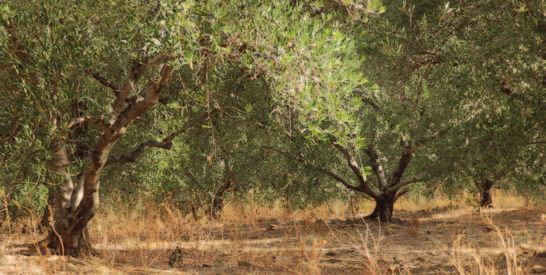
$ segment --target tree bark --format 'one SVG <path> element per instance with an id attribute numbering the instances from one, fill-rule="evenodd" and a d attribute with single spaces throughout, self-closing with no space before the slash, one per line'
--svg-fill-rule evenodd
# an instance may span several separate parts
<path id="1" fill-rule="evenodd" d="M 84 255 L 91 255 L 95 256 L 99 254 L 93 247 L 90 241 L 88 228 L 86 224 L 83 229 L 79 230 L 71 230 L 70 228 L 58 227 L 56 226 L 51 228 L 50 233 L 46 240 L 48 243 L 47 247 L 53 252 L 53 254 L 70 256 L 74 257 L 78 257 Z M 55 229 L 56 227 L 64 231 L 62 231 Z"/>
<path id="2" fill-rule="evenodd" d="M 53 216 L 53 212 L 55 208 L 55 192 L 52 191 L 54 190 L 49 190 L 48 194 L 47 203 L 47 204 L 45 208 L 41 219 L 38 226 L 38 230 L 43 233 L 49 232 L 49 229 L 51 225 L 50 222 L 51 217 Z"/>
<path id="3" fill-rule="evenodd" d="M 492 207 L 492 202 L 491 189 L 494 183 L 491 179 L 487 178 L 484 178 L 482 185 L 480 189 L 481 196 L 480 205 L 481 207 L 488 208 Z"/>
<path id="4" fill-rule="evenodd" d="M 392 195 L 386 193 L 382 193 L 379 197 L 375 199 L 376 203 L 375 207 L 372 213 L 364 218 L 367 220 L 371 220 L 383 222 L 387 222 L 387 223 L 392 221 L 392 217 L 394 206 L 395 200 L 396 202 L 396 197 Z"/>

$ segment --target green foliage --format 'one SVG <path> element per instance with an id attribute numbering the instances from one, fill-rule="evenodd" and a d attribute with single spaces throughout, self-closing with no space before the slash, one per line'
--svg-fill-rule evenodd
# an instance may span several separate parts
<path id="1" fill-rule="evenodd" d="M 0 197 L 3 201 L 7 196 L 8 208 L 7 210 L 12 220 L 17 220 L 18 218 L 30 216 L 38 217 L 45 208 L 48 191 L 47 187 L 28 182 L 11 187 L 4 187 L 0 186 Z M 1 211 L 5 211 L 4 206 Z M 6 215 L 2 212 L 2 216 Z"/>
<path id="2" fill-rule="evenodd" d="M 366 57 L 363 67 L 366 76 L 383 88 L 379 98 L 389 104 L 389 120 L 396 122 L 394 130 L 403 130 L 402 139 L 436 131 L 441 128 L 450 130 L 443 138 L 432 143 L 414 161 L 418 170 L 425 169 L 446 185 L 471 182 L 465 176 L 475 179 L 486 177 L 501 178 L 512 174 L 522 152 L 527 151 L 529 141 L 544 136 L 544 130 L 539 122 L 544 115 L 544 82 L 546 62 L 544 58 L 544 5 L 538 2 L 526 3 L 499 1 L 470 1 L 454 3 L 443 1 L 424 0 L 407 2 L 385 1 L 386 11 L 381 16 L 372 18 L 365 24 L 357 26 L 357 36 L 362 35 L 361 51 Z M 375 99 L 374 95 L 369 93 L 368 98 Z M 534 150 L 540 151 L 539 145 Z"/>
<path id="3" fill-rule="evenodd" d="M 213 198 L 227 173 L 234 173 L 234 190 L 245 192 L 250 189 L 272 190 L 303 204 L 304 197 L 322 198 L 335 192 L 324 192 L 315 174 L 302 171 L 292 163 L 283 163 L 283 158 L 263 149 L 290 143 L 278 135 L 284 131 L 286 108 L 278 104 L 292 104 L 299 97 L 306 99 L 298 103 L 296 112 L 322 116 L 319 122 L 309 120 L 303 125 L 309 137 L 333 133 L 335 128 L 342 125 L 347 133 L 353 130 L 344 122 L 351 121 L 350 113 L 339 110 L 346 101 L 337 89 L 349 94 L 351 88 L 363 81 L 358 69 L 360 63 L 354 42 L 342 34 L 343 25 L 336 10 L 315 17 L 304 4 L 276 1 L 269 3 L 243 1 L 213 2 L 166 5 L 167 15 L 188 12 L 190 20 L 183 16 L 163 17 L 160 27 L 165 29 L 165 36 L 149 46 L 175 45 L 173 49 L 183 49 L 181 69 L 174 78 L 180 80 L 169 85 L 167 104 L 158 106 L 144 115 L 120 142 L 120 146 L 114 149 L 113 154 L 125 153 L 137 143 L 158 138 L 172 132 L 204 113 L 208 113 L 205 127 L 192 128 L 182 137 L 178 138 L 170 151 L 147 152 L 136 165 L 125 166 L 124 170 L 135 167 L 135 176 L 124 176 L 160 198 L 169 194 L 180 201 L 193 201 L 206 206 Z M 342 119 L 334 124 L 327 121 L 330 116 Z M 329 97 L 335 101 L 332 105 L 328 103 Z M 109 178 L 116 175 L 107 171 Z M 320 104 L 322 113 L 316 113 Z"/>
<path id="4" fill-rule="evenodd" d="M 544 17 L 546 6 L 538 1 L 464 1 L 455 3 L 433 0 L 405 1 L 168 1 L 85 1 L 21 0 L 0 3 L 0 115 L 0 188 L 23 208 L 38 210 L 43 207 L 46 189 L 60 183 L 58 177 L 51 175 L 51 141 L 58 138 L 69 146 L 70 172 L 76 175 L 85 167 L 87 150 L 95 145 L 103 129 L 92 122 L 78 132 L 68 127 L 74 118 L 88 116 L 109 122 L 115 91 L 133 74 L 133 69 L 151 56 L 165 54 L 171 57 L 169 64 L 175 71 L 163 90 L 158 104 L 135 120 L 110 153 L 115 156 L 129 153 L 146 141 L 160 141 L 192 122 L 200 121 L 175 138 L 171 150 L 147 149 L 136 162 L 107 166 L 102 181 L 106 189 L 138 190 L 161 199 L 170 197 L 207 206 L 231 173 L 235 184 L 231 190 L 237 197 L 253 189 L 265 198 L 285 198 L 298 207 L 305 207 L 343 193 L 343 187 L 307 168 L 311 166 L 328 169 L 345 178 L 354 177 L 345 160 L 331 145 L 339 144 L 349 149 L 365 177 L 370 175 L 369 161 L 363 150 L 374 144 L 387 173 L 394 171 L 402 151 L 409 143 L 441 132 L 445 134 L 416 151 L 405 176 L 419 175 L 424 171 L 437 181 L 459 190 L 472 179 L 500 175 L 520 180 L 533 191 L 544 185 L 544 125 L 545 31 Z M 129 96 L 136 102 L 147 81 L 136 81 Z M 150 69 L 142 78 L 156 80 L 158 72 Z"/>

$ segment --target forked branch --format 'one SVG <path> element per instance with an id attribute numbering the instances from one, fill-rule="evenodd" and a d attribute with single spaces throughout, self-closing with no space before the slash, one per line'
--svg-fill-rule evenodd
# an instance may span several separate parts
<path id="1" fill-rule="evenodd" d="M 186 124 L 181 128 L 174 132 L 170 135 L 161 141 L 154 141 L 150 140 L 142 143 L 132 152 L 117 156 L 113 157 L 109 157 L 105 166 L 117 163 L 135 162 L 138 158 L 146 149 L 151 148 L 158 148 L 168 150 L 172 148 L 172 142 L 175 137 L 185 132 L 189 129 L 197 125 L 207 118 L 208 118 L 209 114 L 207 113 L 202 114 L 202 115 Z"/>
<path id="2" fill-rule="evenodd" d="M 416 148 L 410 145 L 407 145 L 404 149 L 404 150 L 399 160 L 398 165 L 392 174 L 389 180 L 388 191 L 388 192 L 392 192 L 397 190 L 396 186 L 399 185 L 402 176 L 410 162 L 412 158 L 413 153 Z"/>
<path id="3" fill-rule="evenodd" d="M 374 198 L 378 198 L 374 191 L 370 194 L 363 189 L 361 185 L 356 186 L 351 184 L 346 180 L 337 174 L 324 168 L 305 163 L 301 157 L 291 157 L 285 152 L 276 148 L 271 147 L 267 146 L 262 146 L 262 148 L 275 151 L 284 156 L 290 158 L 299 162 L 305 167 L 310 170 L 316 171 L 324 174 L 334 179 L 344 185 L 347 189 L 360 192 L 364 192 L 373 197 Z"/>
<path id="4" fill-rule="evenodd" d="M 376 175 L 377 181 L 375 184 L 378 189 L 381 190 L 385 187 L 387 183 L 384 172 L 383 168 L 379 161 L 379 153 L 373 144 L 372 144 L 365 150 L 364 150 L 368 156 L 370 161 L 370 164 L 375 175 Z"/>
<path id="5" fill-rule="evenodd" d="M 359 182 L 358 190 L 365 193 L 374 198 L 378 198 L 379 196 L 376 192 L 372 190 L 368 184 L 368 182 L 364 179 L 360 169 L 358 165 L 349 151 L 349 150 L 338 144 L 334 144 L 334 147 L 343 154 L 346 160 L 348 165 L 355 175 Z"/>
<path id="6" fill-rule="evenodd" d="M 119 93 L 119 88 L 115 85 L 112 83 L 108 81 L 106 77 L 96 72 L 94 72 L 90 70 L 86 70 L 85 72 L 100 83 L 102 85 L 106 87 L 111 89 L 114 93 Z"/>
<path id="7" fill-rule="evenodd" d="M 130 104 L 120 113 L 112 127 L 116 132 L 126 127 L 136 118 L 157 103 L 159 98 L 160 92 L 163 87 L 167 82 L 173 72 L 173 68 L 169 66 L 164 66 L 161 71 L 159 80 L 157 83 L 152 80 L 148 81 L 148 82 L 144 88 L 140 93 L 141 97 L 137 100 L 131 104 Z"/>
<path id="8" fill-rule="evenodd" d="M 152 65 L 158 63 L 165 63 L 173 58 L 165 54 L 160 54 L 145 58 L 144 62 L 135 64 L 131 69 L 130 74 L 121 86 L 112 105 L 112 109 L 111 120 L 115 120 L 121 112 L 123 105 L 126 101 L 128 97 L 130 92 L 141 78 L 147 69 Z"/>
<path id="9" fill-rule="evenodd" d="M 401 181 L 397 184 L 390 188 L 389 189 L 387 192 L 392 192 L 390 191 L 398 190 L 397 194 L 401 192 L 399 191 L 407 187 L 407 185 L 411 184 L 412 183 L 423 181 L 425 178 L 424 176 L 419 176 L 411 179 Z"/>
<path id="10" fill-rule="evenodd" d="M 447 130 L 443 129 L 445 130 L 440 130 L 430 135 L 424 136 L 417 139 L 414 146 L 415 148 L 424 144 L 430 141 L 445 135 L 446 133 L 447 135 Z"/>
<path id="11" fill-rule="evenodd" d="M 387 192 L 391 193 L 395 192 L 400 188 L 414 182 L 423 180 L 419 178 L 415 178 L 415 181 L 410 180 L 406 181 L 401 181 L 402 176 L 410 162 L 413 156 L 413 152 L 417 149 L 418 146 L 422 145 L 447 133 L 447 130 L 441 130 L 430 135 L 422 137 L 416 140 L 413 145 L 412 142 L 408 142 L 399 160 L 398 165 L 391 176 L 389 180 L 388 188 Z"/>
<path id="12" fill-rule="evenodd" d="M 420 176 L 409 179 L 401 181 L 400 180 L 399 187 L 402 187 L 408 185 L 412 183 L 419 182 L 424 180 L 424 176 Z"/>
<path id="13" fill-rule="evenodd" d="M 355 191 L 364 192 L 361 188 L 361 186 L 356 186 L 349 183 L 344 179 L 338 175 L 333 172 L 330 171 L 323 168 L 312 166 L 307 164 L 303 166 L 305 166 L 312 170 L 314 170 L 320 172 L 329 176 L 333 178 L 344 185 L 347 189 Z"/>
<path id="14" fill-rule="evenodd" d="M 110 135 L 111 133 L 110 124 L 107 122 L 103 120 L 96 118 L 88 116 L 84 117 L 81 117 L 73 119 L 68 126 L 70 128 L 83 125 L 87 123 L 93 123 L 99 125 L 104 131 L 106 135 Z"/>

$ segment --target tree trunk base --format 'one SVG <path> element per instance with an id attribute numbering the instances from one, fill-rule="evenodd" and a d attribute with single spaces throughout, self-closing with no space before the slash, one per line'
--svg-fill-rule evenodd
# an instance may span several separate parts
<path id="1" fill-rule="evenodd" d="M 93 248 L 89 238 L 89 232 L 86 226 L 83 231 L 79 233 L 73 232 L 65 232 L 61 236 L 57 231 L 51 230 L 48 237 L 43 241 L 47 243 L 47 249 L 49 250 L 48 254 L 71 256 L 71 257 L 92 256 L 99 256 L 100 254 L 97 250 Z M 61 240 L 69 241 L 65 243 Z"/>
<path id="2" fill-rule="evenodd" d="M 493 181 L 487 178 L 485 178 L 482 185 L 481 195 L 480 206 L 484 208 L 489 208 L 493 207 L 492 202 L 491 189 L 494 183 Z"/>
<path id="3" fill-rule="evenodd" d="M 224 206 L 224 200 L 223 195 L 222 197 L 218 197 L 214 199 L 211 208 L 206 211 L 206 215 L 212 220 L 216 220 L 220 219 Z"/>
<path id="4" fill-rule="evenodd" d="M 388 223 L 392 221 L 392 216 L 394 205 L 396 198 L 384 194 L 379 197 L 376 201 L 376 205 L 374 211 L 363 219 L 370 221 L 375 221 L 386 222 Z"/>

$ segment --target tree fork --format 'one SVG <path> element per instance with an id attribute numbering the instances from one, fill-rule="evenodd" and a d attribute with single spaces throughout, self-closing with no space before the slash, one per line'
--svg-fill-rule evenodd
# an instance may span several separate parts
<path id="1" fill-rule="evenodd" d="M 131 78 L 137 81 L 151 63 L 159 62 L 161 67 L 160 78 L 157 83 L 150 79 L 141 92 L 142 100 L 128 105 L 125 109 L 121 110 L 122 104 L 118 101 L 125 101 L 127 94 L 118 93 L 114 106 L 111 116 L 114 120 L 109 123 L 98 119 L 91 119 L 103 127 L 103 132 L 88 157 L 84 171 L 80 178 L 83 189 L 83 196 L 77 205 L 71 203 L 74 189 L 70 177 L 64 169 L 66 154 L 63 146 L 57 146 L 54 142 L 54 152 L 58 152 L 54 165 L 55 169 L 59 171 L 61 175 L 67 174 L 65 188 L 58 195 L 62 200 L 55 210 L 55 222 L 47 239 L 48 243 L 47 247 L 56 254 L 78 257 L 85 251 L 93 252 L 86 231 L 87 224 L 95 215 L 99 206 L 99 190 L 100 184 L 99 177 L 113 147 L 125 132 L 126 128 L 130 126 L 136 117 L 144 113 L 157 103 L 161 90 L 165 86 L 173 71 L 172 67 L 164 64 L 169 58 L 150 58 L 146 64 L 133 67 Z M 90 119 L 83 119 L 88 122 Z"/>

